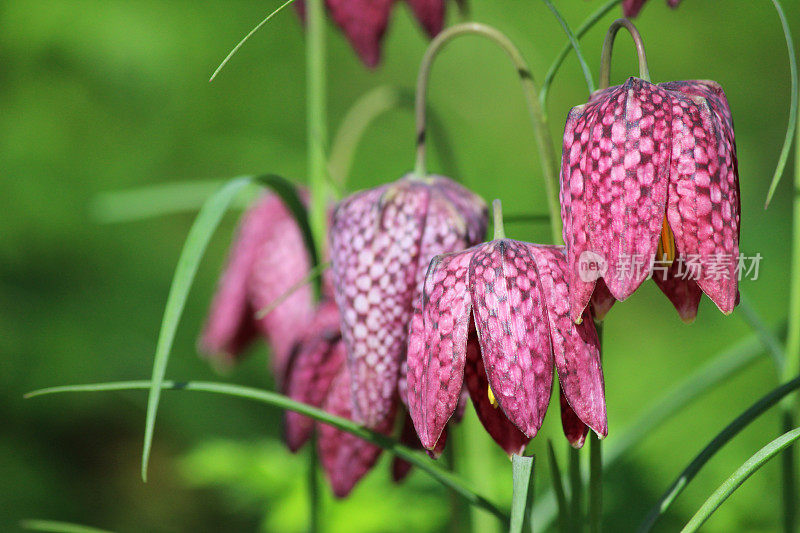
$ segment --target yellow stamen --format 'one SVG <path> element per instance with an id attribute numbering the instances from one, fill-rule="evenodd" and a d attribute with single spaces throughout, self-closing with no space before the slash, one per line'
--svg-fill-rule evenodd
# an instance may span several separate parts
<path id="1" fill-rule="evenodd" d="M 490 403 L 494 408 L 498 408 L 498 403 L 493 393 L 492 389 L 490 385 L 487 386 L 488 392 L 487 390 L 488 398 Z"/>
<path id="2" fill-rule="evenodd" d="M 665 214 L 659 239 L 657 253 L 657 260 L 660 261 L 666 262 L 668 266 L 672 264 L 675 259 L 676 253 L 675 237 L 669 226 L 667 218 Z"/>

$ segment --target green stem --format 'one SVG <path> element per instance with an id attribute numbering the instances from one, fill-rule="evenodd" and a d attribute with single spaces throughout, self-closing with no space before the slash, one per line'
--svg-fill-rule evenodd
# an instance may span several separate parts
<path id="1" fill-rule="evenodd" d="M 233 384 L 197 381 L 180 382 L 165 380 L 160 382 L 160 388 L 168 390 L 183 390 L 207 392 L 244 398 L 265 403 L 272 406 L 293 411 L 375 444 L 432 476 L 435 480 L 462 496 L 468 503 L 484 510 L 508 524 L 509 514 L 490 501 L 475 492 L 460 479 L 434 465 L 426 455 L 402 445 L 394 439 L 360 425 L 350 420 L 336 416 L 316 407 L 295 401 L 286 396 L 274 392 Z M 107 383 L 60 386 L 36 390 L 26 394 L 25 399 L 51 394 L 69 392 L 93 392 L 150 389 L 152 381 L 144 380 Z"/>
<path id="2" fill-rule="evenodd" d="M 800 438 L 800 428 L 796 428 L 782 435 L 768 444 L 756 453 L 741 466 L 711 495 L 682 530 L 682 533 L 691 533 L 698 530 L 732 493 L 737 489 L 755 472 L 776 455 Z"/>
<path id="3" fill-rule="evenodd" d="M 498 240 L 505 239 L 506 235 L 504 229 L 503 217 L 502 212 L 502 205 L 500 199 L 495 199 L 492 203 L 493 212 L 494 240 Z"/>
<path id="4" fill-rule="evenodd" d="M 624 28 L 630 33 L 635 45 L 637 53 L 639 65 L 639 78 L 649 82 L 650 78 L 644 46 L 641 36 L 636 28 L 630 20 L 623 18 L 614 21 L 609 28 L 604 41 L 601 59 L 600 76 L 600 90 L 607 89 L 610 85 L 610 72 L 612 55 L 614 42 L 619 29 Z"/>
<path id="5" fill-rule="evenodd" d="M 572 48 L 572 43 L 568 41 L 562 48 L 558 55 L 550 67 L 546 75 L 540 91 L 540 104 L 545 107 L 551 86 L 556 74 L 560 68 Z M 610 0 L 587 18 L 574 34 L 578 40 L 587 33 L 597 22 L 623 0 Z"/>
<path id="6" fill-rule="evenodd" d="M 602 441 L 592 432 L 590 432 L 590 465 L 589 498 L 589 529 L 591 533 L 600 533 L 602 530 L 602 480 L 603 476 L 602 457 Z"/>
<path id="7" fill-rule="evenodd" d="M 579 62 L 590 94 L 595 91 L 594 82 L 590 69 L 582 53 L 578 39 L 560 13 L 553 4 L 551 0 L 542 0 L 554 15 L 569 39 L 570 44 L 575 51 L 577 58 Z"/>
<path id="8" fill-rule="evenodd" d="M 560 209 L 558 199 L 558 187 L 557 162 L 550 136 L 546 118 L 539 100 L 538 91 L 529 66 L 517 48 L 503 33 L 492 27 L 478 23 L 464 23 L 449 28 L 440 33 L 430 44 L 424 55 L 418 74 L 416 93 L 416 122 L 417 144 L 415 175 L 424 178 L 427 174 L 425 159 L 426 155 L 426 111 L 427 89 L 434 60 L 443 47 L 457 37 L 467 34 L 481 35 L 490 39 L 503 49 L 516 67 L 527 103 L 540 155 L 554 240 L 557 243 L 561 243 L 561 228 Z"/>
<path id="9" fill-rule="evenodd" d="M 575 533 L 583 531 L 583 507 L 582 503 L 583 481 L 581 470 L 579 450 L 568 445 L 568 452 L 569 460 L 568 467 L 571 493 L 570 506 L 571 525 L 569 530 Z"/>
<path id="10" fill-rule="evenodd" d="M 472 407 L 468 406 L 461 423 L 456 433 L 461 454 L 459 458 L 459 474 L 473 486 L 477 486 L 487 493 L 494 493 L 495 485 L 494 481 L 497 475 L 492 462 L 493 446 Z M 483 509 L 471 506 L 469 516 L 470 526 L 469 530 L 478 533 L 496 533 L 498 529 L 496 520 Z"/>
<path id="11" fill-rule="evenodd" d="M 318 461 L 316 435 L 312 435 L 308 448 L 307 483 L 307 489 L 309 501 L 309 525 L 308 529 L 309 533 L 318 533 L 320 530 L 320 495 L 318 477 Z"/>
<path id="12" fill-rule="evenodd" d="M 326 109 L 326 75 L 325 16 L 323 0 L 306 0 L 306 71 L 307 81 L 306 90 L 307 149 L 310 192 L 311 197 L 309 218 L 316 247 L 321 258 L 325 256 L 327 233 L 327 207 L 329 196 L 327 177 L 327 167 L 326 146 L 327 140 Z"/>

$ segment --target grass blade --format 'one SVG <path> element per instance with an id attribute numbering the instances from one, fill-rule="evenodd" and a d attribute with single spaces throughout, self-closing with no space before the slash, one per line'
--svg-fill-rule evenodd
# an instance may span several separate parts
<path id="1" fill-rule="evenodd" d="M 791 84 L 790 107 L 786 134 L 779 158 L 778 163 L 769 188 L 765 204 L 765 208 L 767 208 L 772 198 L 780 180 L 783 174 L 797 126 L 798 100 L 798 87 L 800 83 L 798 79 L 798 68 L 795 54 L 793 41 L 789 25 L 782 7 L 780 0 L 771 0 L 780 19 L 788 51 L 788 56 L 790 68 Z"/>
<path id="2" fill-rule="evenodd" d="M 534 491 L 533 483 L 534 467 L 534 457 L 513 455 L 512 460 L 513 489 L 509 533 L 522 533 L 526 523 L 528 524 L 528 530 L 533 532 L 533 525 L 530 518 L 530 512 L 532 508 Z"/>
<path id="3" fill-rule="evenodd" d="M 554 15 L 565 32 L 581 66 L 587 86 L 588 91 L 591 95 L 595 90 L 595 87 L 591 71 L 582 53 L 580 45 L 576 36 L 560 13 L 550 0 L 542 0 Z"/>
<path id="4" fill-rule="evenodd" d="M 107 530 L 77 524 L 59 521 L 36 519 L 28 519 L 20 522 L 20 528 L 33 531 L 56 533 L 111 533 Z"/>
<path id="5" fill-rule="evenodd" d="M 403 459 L 429 474 L 437 481 L 461 496 L 470 504 L 482 508 L 507 524 L 509 519 L 508 513 L 501 508 L 475 492 L 461 480 L 452 474 L 439 468 L 424 454 L 402 445 L 395 440 L 380 433 L 373 431 L 350 420 L 333 415 L 313 406 L 295 401 L 286 396 L 274 392 L 232 384 L 196 381 L 182 382 L 163 380 L 159 382 L 159 389 L 196 391 L 207 392 L 243 398 L 260 402 L 283 409 L 288 409 L 352 434 L 383 448 L 394 455 Z M 59 393 L 117 391 L 151 389 L 152 380 L 129 381 L 52 387 L 33 391 L 25 395 L 25 399 Z"/>
<path id="6" fill-rule="evenodd" d="M 212 82 L 223 68 L 245 43 L 254 34 L 270 20 L 274 16 L 280 12 L 286 7 L 296 0 L 287 0 L 276 9 L 269 14 L 258 24 L 242 39 L 237 44 L 229 53 L 216 69 L 208 81 Z"/>
<path id="7" fill-rule="evenodd" d="M 682 530 L 682 533 L 691 533 L 698 530 L 732 493 L 740 487 L 746 480 L 766 463 L 787 447 L 800 438 L 800 428 L 797 428 L 782 435 L 768 444 L 756 453 L 735 471 L 706 501 Z"/>
<path id="8" fill-rule="evenodd" d="M 189 292 L 203 255 L 214 232 L 231 202 L 243 188 L 255 181 L 270 188 L 279 195 L 295 218 L 305 239 L 312 265 L 317 265 L 317 258 L 305 210 L 294 186 L 283 178 L 273 175 L 266 175 L 253 178 L 245 177 L 231 180 L 208 199 L 201 209 L 190 231 L 181 253 L 172 281 L 159 333 L 153 367 L 147 410 L 141 470 L 143 481 L 147 480 L 147 466 L 151 449 L 156 416 L 160 397 L 161 387 L 175 335 Z"/>
<path id="9" fill-rule="evenodd" d="M 692 461 L 679 475 L 650 511 L 638 530 L 639 533 L 650 531 L 657 521 L 666 511 L 707 462 L 726 444 L 753 421 L 779 402 L 783 398 L 800 387 L 800 377 L 799 377 L 771 391 L 760 399 L 735 419 L 718 434 L 712 440 Z"/>
<path id="10" fill-rule="evenodd" d="M 738 306 L 740 315 L 756 333 L 772 358 L 779 377 L 782 375 L 786 363 L 785 353 L 781 342 L 772 330 L 768 327 L 742 291 L 740 291 L 740 301 Z"/>

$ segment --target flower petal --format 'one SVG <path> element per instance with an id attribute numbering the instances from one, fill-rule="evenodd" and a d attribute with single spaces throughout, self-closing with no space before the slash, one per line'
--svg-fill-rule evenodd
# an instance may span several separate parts
<path id="1" fill-rule="evenodd" d="M 629 18 L 633 18 L 638 15 L 646 0 L 623 0 L 622 4 L 624 16 Z"/>
<path id="2" fill-rule="evenodd" d="M 617 301 L 609 291 L 603 279 L 601 278 L 596 282 L 594 291 L 591 298 L 592 316 L 598 321 L 602 321 L 610 309 L 614 304 Z"/>
<path id="3" fill-rule="evenodd" d="M 589 429 L 574 412 L 570 406 L 561 388 L 559 387 L 560 408 L 562 427 L 564 434 L 572 447 L 579 449 L 584 445 Z"/>
<path id="4" fill-rule="evenodd" d="M 433 37 L 441 31 L 443 27 L 446 7 L 446 0 L 405 0 L 412 10 L 416 18 L 423 27 L 430 37 Z"/>
<path id="5" fill-rule="evenodd" d="M 546 307 L 539 288 L 539 275 L 534 262 L 524 243 L 503 239 L 484 244 L 475 249 L 469 268 L 469 283 L 476 326 L 487 377 L 499 405 L 510 421 L 529 437 L 535 436 L 543 421 L 551 393 L 553 363 Z"/>
<path id="6" fill-rule="evenodd" d="M 400 437 L 400 442 L 410 448 L 420 450 L 424 449 L 417 435 L 412 421 L 410 417 L 406 414 Z M 392 477 L 394 481 L 398 483 L 404 480 L 412 468 L 412 465 L 399 457 L 394 457 L 392 464 Z M 444 449 L 447 438 L 447 431 L 445 430 L 441 435 L 434 450 L 425 450 L 431 458 L 436 459 L 440 456 Z"/>
<path id="7" fill-rule="evenodd" d="M 318 446 L 320 462 L 329 480 L 335 496 L 341 498 L 347 496 L 356 484 L 375 464 L 382 450 L 378 447 L 351 434 L 321 423 L 317 423 L 319 437 Z M 329 413 L 352 420 L 351 384 L 346 364 L 334 381 L 323 407 Z M 392 420 L 388 419 L 378 430 L 387 434 L 391 431 Z"/>
<path id="8" fill-rule="evenodd" d="M 437 256 L 431 262 L 426 278 L 421 311 L 415 312 L 411 322 L 408 352 L 408 401 L 410 414 L 423 446 L 429 450 L 435 447 L 445 426 L 457 407 L 461 394 L 464 370 L 466 344 L 471 308 L 467 279 L 472 250 L 459 253 Z"/>
<path id="9" fill-rule="evenodd" d="M 367 67 L 375 67 L 380 62 L 381 54 L 381 45 L 388 23 L 390 13 L 394 0 L 326 0 L 326 4 L 332 18 L 343 31 L 353 47 Z"/>
<path id="10" fill-rule="evenodd" d="M 693 322 L 696 317 L 702 293 L 697 283 L 686 274 L 682 255 L 678 255 L 673 263 L 665 270 L 654 271 L 653 278 L 657 285 L 673 304 L 683 321 L 687 323 Z"/>
<path id="11" fill-rule="evenodd" d="M 306 333 L 300 341 L 288 367 L 285 382 L 285 394 L 297 401 L 315 406 L 321 407 L 330 390 L 333 381 L 345 363 L 345 349 L 341 338 L 339 316 L 338 310 L 332 300 L 321 304 Z M 313 420 L 292 411 L 287 411 L 285 415 L 285 424 L 287 445 L 293 452 L 299 450 L 311 435 L 314 424 Z"/>
<path id="12" fill-rule="evenodd" d="M 534 259 L 539 275 L 539 286 L 546 305 L 552 343 L 552 349 L 562 391 L 576 415 L 600 436 L 606 436 L 608 431 L 603 376 L 600 357 L 600 345 L 591 314 L 588 309 L 584 311 L 582 323 L 576 325 L 571 319 L 568 301 L 569 289 L 566 281 L 567 263 L 563 247 L 526 244 L 528 251 Z"/>
<path id="13" fill-rule="evenodd" d="M 740 205 L 735 141 L 725 94 L 717 94 L 697 82 L 687 83 L 673 82 L 665 85 L 672 88 L 674 116 L 672 123 L 673 146 L 667 215 L 670 226 L 674 234 L 677 251 L 683 256 L 697 284 L 725 314 L 729 314 L 735 306 L 738 298 L 737 266 L 739 259 L 739 229 Z"/>
<path id="14" fill-rule="evenodd" d="M 342 330 L 348 354 L 347 358 L 353 380 L 353 396 L 356 418 L 373 429 L 379 426 L 393 410 L 400 364 L 406 353 L 407 331 L 416 284 L 419 250 L 429 199 L 427 188 L 422 183 L 409 180 L 401 180 L 393 184 L 362 192 L 345 199 L 335 211 L 331 235 L 332 274 L 337 303 L 342 315 Z"/>
<path id="15" fill-rule="evenodd" d="M 509 456 L 516 454 L 521 456 L 530 439 L 517 428 L 504 414 L 502 410 L 490 403 L 488 394 L 489 384 L 481 355 L 477 337 L 473 328 L 466 349 L 465 381 L 479 419 L 486 430 L 490 435 L 503 449 Z"/>

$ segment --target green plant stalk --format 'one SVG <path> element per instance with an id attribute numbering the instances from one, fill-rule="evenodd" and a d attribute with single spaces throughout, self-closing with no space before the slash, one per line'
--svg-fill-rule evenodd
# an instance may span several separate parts
<path id="1" fill-rule="evenodd" d="M 546 75 L 540 91 L 540 104 L 545 107 L 551 86 L 555 76 L 569 53 L 573 48 L 572 44 L 569 40 L 562 48 L 559 54 L 551 65 Z M 578 40 L 583 36 L 612 9 L 623 1 L 621 0 L 610 0 L 587 18 L 574 34 Z"/>
<path id="2" fill-rule="evenodd" d="M 601 90 L 607 89 L 610 85 L 610 77 L 611 61 L 614 42 L 619 29 L 624 28 L 629 32 L 634 42 L 636 48 L 639 66 L 639 78 L 649 82 L 650 78 L 648 66 L 643 41 L 637 29 L 630 20 L 623 18 L 614 21 L 608 29 L 603 45 L 601 60 L 599 88 Z"/>
<path id="3" fill-rule="evenodd" d="M 477 23 L 463 23 L 451 27 L 438 34 L 427 48 L 418 73 L 415 105 L 416 117 L 417 150 L 414 174 L 421 179 L 427 176 L 426 160 L 426 110 L 427 91 L 432 65 L 439 52 L 452 40 L 462 35 L 469 34 L 480 35 L 488 38 L 497 44 L 505 51 L 517 70 L 528 108 L 540 156 L 554 241 L 557 245 L 561 243 L 562 226 L 558 196 L 558 164 L 549 133 L 549 129 L 544 112 L 539 100 L 538 89 L 529 66 L 517 48 L 503 33 L 488 25 Z"/>
<path id="4" fill-rule="evenodd" d="M 558 528 L 560 533 L 566 533 L 569 531 L 568 514 L 569 509 L 563 485 L 563 478 L 560 470 L 552 443 L 548 438 L 548 459 L 550 470 L 551 483 L 553 487 L 552 490 L 555 496 L 558 507 Z"/>
<path id="5" fill-rule="evenodd" d="M 390 437 L 369 429 L 350 420 L 333 415 L 323 410 L 310 405 L 297 402 L 286 396 L 270 391 L 232 384 L 197 381 L 180 381 L 164 380 L 159 383 L 162 390 L 182 390 L 207 392 L 243 398 L 261 402 L 279 408 L 293 411 L 359 437 L 384 449 L 432 476 L 437 481 L 461 496 L 469 503 L 486 511 L 507 524 L 509 519 L 507 512 L 472 490 L 467 484 L 452 474 L 437 467 L 426 455 L 406 447 Z M 146 380 L 107 383 L 60 386 L 36 390 L 26 394 L 25 399 L 57 393 L 118 391 L 150 389 L 153 382 Z"/>
<path id="6" fill-rule="evenodd" d="M 594 433 L 590 431 L 590 455 L 589 478 L 589 502 L 588 515 L 589 529 L 590 533 L 600 533 L 602 529 L 602 516 L 603 486 L 602 482 L 603 476 L 602 447 L 602 442 Z M 603 321 L 597 321 L 595 322 L 600 348 L 600 353 L 603 354 Z"/>
<path id="7" fill-rule="evenodd" d="M 755 472 L 776 455 L 800 438 L 800 428 L 796 428 L 782 435 L 768 444 L 756 453 L 741 466 L 711 495 L 682 530 L 682 533 L 691 533 L 698 530 L 732 493 L 736 490 Z"/>
<path id="8" fill-rule="evenodd" d="M 680 474 L 651 509 L 647 516 L 637 530 L 638 533 L 646 533 L 650 531 L 658 520 L 669 508 L 702 468 L 723 446 L 729 442 L 753 421 L 794 391 L 800 388 L 800 377 L 799 377 L 771 391 L 759 399 L 715 436 Z"/>
<path id="9" fill-rule="evenodd" d="M 580 461 L 580 451 L 568 445 L 568 470 L 570 490 L 570 530 L 574 533 L 582 531 L 584 518 L 582 498 L 583 490 L 583 480 Z"/>
<path id="10" fill-rule="evenodd" d="M 753 307 L 743 291 L 740 290 L 740 300 L 737 315 L 741 317 L 754 331 L 759 337 L 762 343 L 772 358 L 779 379 L 785 381 L 784 376 L 786 359 L 783 347 L 780 339 L 771 331 L 758 313 Z"/>
<path id="11" fill-rule="evenodd" d="M 318 472 L 317 435 L 313 434 L 307 447 L 308 460 L 307 467 L 307 480 L 309 507 L 309 522 L 308 529 L 309 533 L 318 533 L 320 530 L 321 501 L 320 497 L 319 484 L 317 472 Z"/>
<path id="12" fill-rule="evenodd" d="M 513 494 L 509 533 L 521 533 L 525 531 L 532 533 L 534 530 L 531 516 L 534 494 L 534 457 L 526 456 L 519 456 L 515 454 L 512 458 L 513 486 Z"/>
<path id="13" fill-rule="evenodd" d="M 329 189 L 327 181 L 327 161 L 326 150 L 327 136 L 326 75 L 325 14 L 323 0 L 306 0 L 306 101 L 308 176 L 311 200 L 309 218 L 316 247 L 321 258 L 325 256 L 327 236 L 327 206 L 329 199 Z"/>
<path id="14" fill-rule="evenodd" d="M 458 438 L 457 444 L 460 451 L 457 464 L 459 474 L 473 486 L 479 486 L 484 492 L 493 493 L 495 486 L 494 481 L 498 474 L 493 468 L 492 460 L 494 449 L 474 410 L 470 404 L 467 408 L 461 423 L 458 427 L 456 434 Z M 498 533 L 497 521 L 483 509 L 471 505 L 469 514 L 470 530 L 477 533 Z"/>
<path id="15" fill-rule="evenodd" d="M 554 15 L 569 39 L 569 43 L 575 52 L 584 76 L 588 91 L 591 95 L 595 90 L 594 81 L 589 67 L 584 57 L 579 44 L 577 36 L 573 32 L 568 24 L 554 5 L 551 0 L 542 0 Z"/>

